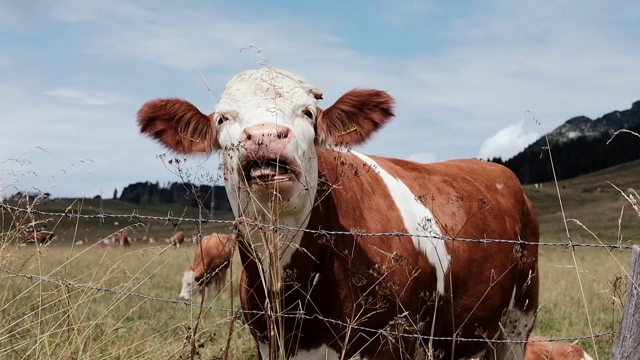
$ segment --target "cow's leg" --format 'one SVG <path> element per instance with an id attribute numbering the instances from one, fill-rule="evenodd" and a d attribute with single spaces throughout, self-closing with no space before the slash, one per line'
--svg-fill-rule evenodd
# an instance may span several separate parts
<path id="1" fill-rule="evenodd" d="M 493 343 L 486 352 L 483 359 L 498 360 L 523 360 L 525 355 L 525 343 L 521 341 L 527 340 L 533 326 L 533 321 L 535 317 L 534 311 L 525 312 L 516 308 L 512 308 L 503 316 L 501 324 L 501 329 L 495 339 L 506 342 L 501 342 Z"/>

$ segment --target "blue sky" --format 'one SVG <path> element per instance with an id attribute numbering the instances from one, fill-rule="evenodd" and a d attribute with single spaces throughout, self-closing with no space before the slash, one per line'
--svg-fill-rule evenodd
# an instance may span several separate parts
<path id="1" fill-rule="evenodd" d="M 640 95 L 640 3 L 632 1 L 430 1 L 280 1 L 271 3 L 230 1 L 36 0 L 0 0 L 0 121 L 3 131 L 0 147 L 0 192 L 36 189 L 50 192 L 56 196 L 109 196 L 135 181 L 180 181 L 176 171 L 157 157 L 166 151 L 137 132 L 134 114 L 145 101 L 158 97 L 182 97 L 196 104 L 203 112 L 210 112 L 225 83 L 238 71 L 259 67 L 262 61 L 298 73 L 324 92 L 324 107 L 353 87 L 372 87 L 388 91 L 397 101 L 397 118 L 364 147 L 362 152 L 427 161 L 483 156 L 512 156 L 538 137 L 576 115 L 596 118 L 611 111 L 627 109 Z M 204 172 L 216 173 L 217 155 L 207 160 L 189 159 L 186 166 L 191 181 Z"/>

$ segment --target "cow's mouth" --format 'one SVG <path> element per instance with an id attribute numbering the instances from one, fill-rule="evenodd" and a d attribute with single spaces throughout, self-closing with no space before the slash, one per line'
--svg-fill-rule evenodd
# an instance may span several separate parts
<path id="1" fill-rule="evenodd" d="M 252 159 L 245 162 L 242 167 L 242 172 L 247 183 L 250 184 L 273 184 L 281 182 L 291 181 L 295 179 L 297 174 L 297 168 L 288 159 L 280 158 L 267 158 L 265 159 Z"/>

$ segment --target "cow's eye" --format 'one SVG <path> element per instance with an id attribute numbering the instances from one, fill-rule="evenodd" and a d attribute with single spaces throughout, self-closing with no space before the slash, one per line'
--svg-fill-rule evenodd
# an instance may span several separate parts
<path id="1" fill-rule="evenodd" d="M 312 111 L 307 109 L 302 111 L 303 115 L 309 119 L 309 120 L 313 120 L 314 119 L 314 115 Z"/>
<path id="2" fill-rule="evenodd" d="M 223 124 L 224 122 L 228 121 L 228 118 L 226 116 L 222 115 L 221 115 L 217 118 L 216 123 L 219 126 Z"/>

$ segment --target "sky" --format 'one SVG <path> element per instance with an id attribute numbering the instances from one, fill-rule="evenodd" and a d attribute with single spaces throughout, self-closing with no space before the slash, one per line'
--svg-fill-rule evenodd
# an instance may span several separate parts
<path id="1" fill-rule="evenodd" d="M 139 133 L 134 119 L 143 102 L 160 97 L 177 97 L 189 100 L 207 114 L 212 111 L 227 81 L 236 73 L 266 64 L 296 72 L 325 93 L 320 107 L 327 107 L 352 87 L 368 87 L 388 91 L 396 100 L 396 118 L 358 151 L 366 153 L 429 162 L 472 157 L 511 157 L 571 117 L 581 115 L 596 118 L 612 111 L 628 109 L 640 94 L 640 2 L 583 0 L 549 1 L 402 1 L 373 0 L 301 2 L 288 0 L 268 3 L 259 1 L 53 0 L 0 0 L 0 195 L 23 191 L 46 191 L 57 197 L 110 197 L 129 183 L 144 181 L 165 183 L 185 180 L 204 183 L 217 178 L 218 155 L 205 159 L 189 159 L 178 168 L 167 161 L 175 156 Z"/>

